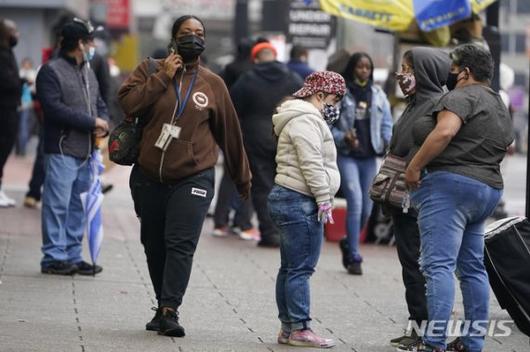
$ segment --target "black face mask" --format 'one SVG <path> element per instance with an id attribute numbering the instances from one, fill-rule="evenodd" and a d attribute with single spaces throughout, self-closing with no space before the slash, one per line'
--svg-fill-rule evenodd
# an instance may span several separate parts
<path id="1" fill-rule="evenodd" d="M 14 47 L 16 46 L 18 42 L 18 38 L 14 36 L 10 36 L 9 39 L 9 43 L 10 47 Z"/>
<path id="2" fill-rule="evenodd" d="M 457 82 L 458 84 L 458 78 L 457 80 L 458 75 L 463 71 L 460 71 L 456 73 L 449 72 L 446 82 L 446 86 L 449 91 L 455 89 Z"/>
<path id="3" fill-rule="evenodd" d="M 177 48 L 178 54 L 182 56 L 184 62 L 189 62 L 194 60 L 201 55 L 205 48 L 205 44 L 204 39 L 198 36 L 191 34 L 193 35 L 188 35 L 177 38 Z"/>

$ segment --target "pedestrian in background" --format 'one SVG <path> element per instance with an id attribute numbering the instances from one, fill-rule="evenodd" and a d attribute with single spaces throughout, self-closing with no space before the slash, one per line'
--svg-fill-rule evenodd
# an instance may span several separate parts
<path id="1" fill-rule="evenodd" d="M 143 129 L 138 160 L 131 173 L 130 184 L 136 212 L 141 221 L 141 241 L 145 250 L 149 272 L 158 303 L 155 316 L 146 326 L 147 330 L 158 331 L 161 335 L 181 337 L 185 335 L 185 330 L 179 322 L 178 310 L 181 305 L 190 278 L 193 258 L 204 221 L 214 193 L 214 169 L 218 156 L 218 145 L 223 150 L 227 167 L 242 198 L 249 198 L 251 178 L 238 120 L 226 87 L 222 79 L 200 64 L 200 57 L 205 47 L 206 30 L 200 18 L 186 15 L 179 18 L 174 22 L 171 33 L 170 53 L 165 59 L 156 61 L 156 71 L 150 74 L 152 62 L 144 60 L 124 82 L 118 93 L 121 105 L 125 113 L 132 116 L 140 116 L 148 121 Z"/>
<path id="2" fill-rule="evenodd" d="M 37 77 L 37 92 L 44 114 L 44 142 L 45 176 L 42 201 L 42 249 L 41 272 L 47 274 L 69 275 L 76 273 L 86 275 L 93 275 L 102 271 L 102 267 L 91 265 L 82 259 L 82 239 L 84 234 L 86 219 L 80 196 L 84 192 L 88 191 L 92 180 L 89 159 L 95 146 L 94 138 L 108 134 L 108 117 L 106 107 L 101 97 L 96 77 L 87 64 L 94 50 L 93 29 L 90 23 L 75 19 L 62 27 L 62 38 L 59 55 L 41 67 Z"/>
<path id="3" fill-rule="evenodd" d="M 344 80 L 338 73 L 325 71 L 314 73 L 307 77 L 302 88 L 293 94 L 294 99 L 289 99 L 280 105 L 273 117 L 274 133 L 278 140 L 276 160 L 278 165 L 274 186 L 268 198 L 268 205 L 271 216 L 280 232 L 280 244 L 281 264 L 276 282 L 276 299 L 281 327 L 277 343 L 296 346 L 326 348 L 334 346 L 335 342 L 331 339 L 323 338 L 315 334 L 310 327 L 310 297 L 309 280 L 314 271 L 319 258 L 323 239 L 323 224 L 333 221 L 331 214 L 333 199 L 340 185 L 340 176 L 336 162 L 336 150 L 329 126 L 338 118 L 338 110 L 336 106 L 346 92 Z"/>
<path id="4" fill-rule="evenodd" d="M 231 233 L 239 235 L 241 239 L 248 240 L 259 240 L 259 233 L 252 223 L 253 210 L 252 206 L 251 199 L 242 200 L 238 195 L 225 163 L 223 163 L 223 175 L 219 186 L 214 214 L 214 228 L 212 235 L 216 237 L 224 237 Z M 253 64 L 250 58 L 250 54 L 252 47 L 252 42 L 248 39 L 243 39 L 238 45 L 236 59 L 227 65 L 221 75 L 226 85 L 229 90 L 241 75 L 251 69 Z M 234 209 L 234 214 L 231 225 L 230 222 L 230 214 L 232 209 Z"/>
<path id="5" fill-rule="evenodd" d="M 16 202 L 5 194 L 2 188 L 2 180 L 4 167 L 16 141 L 19 120 L 17 109 L 20 103 L 22 90 L 22 83 L 19 77 L 19 72 L 17 63 L 12 49 L 17 45 L 19 34 L 13 21 L 6 19 L 0 19 L 0 207 L 10 207 L 15 206 Z"/>
<path id="6" fill-rule="evenodd" d="M 257 246 L 266 247 L 279 247 L 279 234 L 267 210 L 267 198 L 273 186 L 276 169 L 275 157 L 276 153 L 276 146 L 271 117 L 280 101 L 300 88 L 303 83 L 302 79 L 295 73 L 289 70 L 285 64 L 276 60 L 277 55 L 276 50 L 270 42 L 260 42 L 253 47 L 251 54 L 254 65 L 251 70 L 242 75 L 230 90 L 231 96 L 240 119 L 246 151 L 248 155 L 253 176 L 252 187 L 252 200 L 259 222 L 260 241 Z"/>
<path id="7" fill-rule="evenodd" d="M 453 50 L 450 55 L 452 61 L 450 74 L 447 79 L 447 88 L 451 91 L 444 95 L 436 105 L 433 114 L 422 116 L 413 127 L 414 144 L 421 146 L 409 164 L 405 173 L 407 185 L 413 190 L 411 197 L 412 202 L 419 212 L 418 221 L 421 237 L 421 254 L 420 265 L 427 284 L 427 299 L 430 327 L 414 351 L 446 351 L 446 337 L 455 297 L 454 276 L 457 271 L 463 296 L 465 318 L 471 327 L 460 337 L 464 351 L 482 351 L 487 327 L 490 289 L 484 261 L 484 245 L 485 221 L 492 213 L 502 195 L 503 181 L 499 166 L 514 138 L 511 117 L 499 94 L 490 88 L 490 82 L 493 76 L 493 60 L 489 51 L 475 44 L 464 44 Z"/>
<path id="8" fill-rule="evenodd" d="M 369 189 L 377 170 L 376 156 L 384 154 L 390 141 L 393 121 L 388 100 L 383 90 L 376 86 L 373 81 L 373 75 L 374 65 L 369 55 L 365 53 L 354 53 L 350 58 L 342 75 L 348 88 L 340 107 L 340 119 L 334 126 L 332 130 L 338 153 L 337 161 L 341 175 L 341 189 L 347 203 L 346 232 L 346 237 L 340 241 L 343 265 L 350 275 L 362 275 L 362 258 L 359 248 L 360 231 L 370 216 L 373 204 L 368 194 Z"/>
<path id="9" fill-rule="evenodd" d="M 33 69 L 32 59 L 26 58 L 22 60 L 19 75 L 23 83 L 22 89 L 21 104 L 19 110 L 19 120 L 18 133 L 16 145 L 16 154 L 22 156 L 26 156 L 26 146 L 30 137 L 33 124 L 31 122 L 33 107 L 33 94 L 35 94 L 35 90 L 36 70 Z"/>
<path id="10" fill-rule="evenodd" d="M 410 161 L 417 150 L 414 145 L 413 128 L 424 117 L 432 114 L 436 104 L 444 92 L 443 86 L 445 85 L 450 65 L 450 60 L 447 54 L 439 49 L 418 47 L 404 53 L 400 72 L 396 74 L 397 81 L 407 101 L 407 107 L 394 126 L 392 138 L 388 152 Z M 405 295 L 409 316 L 409 321 L 414 321 L 420 326 L 422 322 L 428 320 L 427 305 L 425 293 L 425 280 L 419 268 L 420 244 L 420 238 L 417 220 L 417 214 L 414 209 L 409 209 L 408 213 L 403 213 L 403 209 L 386 205 L 386 211 L 391 215 L 398 256 L 402 269 L 402 276 L 405 289 Z M 390 341 L 392 345 L 402 349 L 415 348 L 420 338 L 415 331 L 408 329 L 405 334 Z"/>
<path id="11" fill-rule="evenodd" d="M 290 59 L 287 64 L 287 67 L 294 72 L 296 72 L 303 80 L 312 73 L 315 71 L 309 67 L 308 62 L 308 58 L 309 54 L 307 49 L 299 45 L 293 45 L 290 51 Z"/>

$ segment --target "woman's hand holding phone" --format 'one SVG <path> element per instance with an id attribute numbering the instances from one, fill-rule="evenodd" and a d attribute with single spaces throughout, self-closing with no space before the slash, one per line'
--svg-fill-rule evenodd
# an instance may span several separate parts
<path id="1" fill-rule="evenodd" d="M 174 77 L 177 70 L 181 68 L 183 64 L 183 60 L 181 56 L 173 52 L 171 52 L 164 60 L 162 66 L 162 68 L 167 75 L 172 78 Z"/>

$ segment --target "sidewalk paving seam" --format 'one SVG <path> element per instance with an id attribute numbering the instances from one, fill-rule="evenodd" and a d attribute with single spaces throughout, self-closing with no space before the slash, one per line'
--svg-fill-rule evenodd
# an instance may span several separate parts
<path id="1" fill-rule="evenodd" d="M 262 337 L 258 335 L 256 329 L 253 329 L 230 301 L 226 295 L 222 291 L 219 287 L 207 273 L 203 267 L 199 263 L 195 263 L 195 266 L 207 280 L 218 294 L 219 298 L 232 309 L 229 309 L 235 314 L 238 319 L 246 328 L 250 333 L 257 335 L 256 337 L 259 343 L 264 344 L 264 341 Z M 268 351 L 274 352 L 274 350 L 267 346 Z"/>
<path id="2" fill-rule="evenodd" d="M 5 265 L 7 261 L 7 258 L 9 254 L 9 250 L 11 245 L 11 236 L 8 232 L 6 235 L 6 244 L 4 250 L 2 254 L 2 262 L 0 266 L 0 284 L 3 282 L 1 281 L 4 275 L 4 271 Z M 3 235 L 5 234 L 0 234 Z"/>
<path id="3" fill-rule="evenodd" d="M 72 274 L 71 280 L 72 288 L 72 293 L 73 309 L 75 316 L 75 320 L 76 324 L 79 334 L 78 336 L 80 341 L 81 352 L 85 352 L 86 348 L 84 344 L 84 339 L 82 331 L 82 328 L 79 316 L 79 310 L 78 308 L 75 282 L 75 278 Z"/>
<path id="4" fill-rule="evenodd" d="M 141 283 L 144 287 L 146 291 L 147 296 L 153 306 L 158 307 L 158 303 L 153 295 L 153 288 L 151 284 L 149 284 L 142 273 L 138 264 L 132 253 L 129 242 L 129 239 L 124 236 L 123 239 L 123 243 L 129 259 L 133 266 L 139 278 Z M 117 220 L 117 225 L 121 233 L 126 233 L 126 229 L 122 221 L 123 221 L 121 216 L 116 216 Z"/>

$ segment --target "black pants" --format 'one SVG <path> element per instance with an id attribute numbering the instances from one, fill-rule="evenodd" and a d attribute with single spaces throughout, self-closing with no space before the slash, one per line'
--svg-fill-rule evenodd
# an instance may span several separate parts
<path id="1" fill-rule="evenodd" d="M 15 106 L 14 108 L 0 107 L 0 188 L 3 175 L 4 167 L 11 152 L 15 144 L 17 136 L 18 130 L 18 122 L 19 120 L 17 111 Z"/>
<path id="2" fill-rule="evenodd" d="M 44 163 L 44 144 L 43 127 L 41 124 L 38 139 L 38 144 L 36 152 L 36 157 L 33 166 L 31 179 L 29 183 L 29 190 L 26 195 L 27 196 L 32 197 L 39 201 L 40 201 L 42 193 L 42 188 L 44 181 L 45 174 Z"/>
<path id="3" fill-rule="evenodd" d="M 268 207 L 268 196 L 274 185 L 274 181 L 276 169 L 275 155 L 264 157 L 247 149 L 247 153 L 252 174 L 252 181 L 251 194 L 252 202 L 258 218 L 260 235 L 262 240 L 267 240 L 267 238 L 279 236 L 279 233 L 269 214 Z"/>
<path id="4" fill-rule="evenodd" d="M 420 250 L 420 235 L 416 217 L 404 213 L 399 209 L 392 209 L 391 212 L 398 255 L 402 268 L 402 275 L 405 288 L 406 301 L 410 315 L 409 320 L 415 320 L 420 324 L 422 320 L 428 320 L 428 314 L 426 296 L 425 280 L 420 270 L 419 264 Z"/>
<path id="5" fill-rule="evenodd" d="M 135 204 L 135 209 L 141 221 L 141 239 L 146 255 L 149 272 L 159 306 L 177 309 L 181 305 L 190 277 L 193 258 L 205 218 L 214 193 L 214 169 L 209 169 L 187 178 L 174 185 L 162 184 L 149 178 L 136 165 L 131 172 L 130 183 L 132 196 Z"/>
<path id="6" fill-rule="evenodd" d="M 214 218 L 215 227 L 218 228 L 228 225 L 230 211 L 233 207 L 235 209 L 235 213 L 233 221 L 233 226 L 239 227 L 243 231 L 247 230 L 253 227 L 251 221 L 253 211 L 250 199 L 244 200 L 241 199 L 238 194 L 235 186 L 225 166 L 223 174 L 217 196 L 217 201 L 215 209 Z"/>

